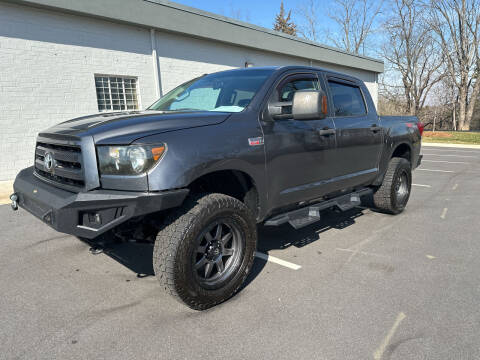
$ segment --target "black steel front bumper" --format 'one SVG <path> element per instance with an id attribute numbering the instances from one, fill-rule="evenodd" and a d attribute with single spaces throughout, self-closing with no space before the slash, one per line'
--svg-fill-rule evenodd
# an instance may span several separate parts
<path id="1" fill-rule="evenodd" d="M 33 175 L 33 166 L 21 171 L 17 176 L 14 183 L 14 191 L 18 198 L 18 205 L 60 232 L 91 239 L 115 227 L 133 217 L 144 215 L 178 206 L 183 202 L 189 191 L 188 189 L 182 189 L 160 192 L 149 193 L 106 190 L 96 190 L 85 192 L 75 193 L 57 188 L 42 181 Z"/>

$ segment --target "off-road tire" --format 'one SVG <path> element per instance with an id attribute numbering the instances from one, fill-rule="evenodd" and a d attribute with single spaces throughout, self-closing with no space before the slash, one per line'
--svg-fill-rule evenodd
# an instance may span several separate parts
<path id="1" fill-rule="evenodd" d="M 411 191 L 412 176 L 411 175 L 411 166 L 409 161 L 403 158 L 392 158 L 389 163 L 385 176 L 381 185 L 374 193 L 373 200 L 375 207 L 382 212 L 393 214 L 398 214 L 403 211 L 408 201 Z M 401 180 L 403 174 L 407 182 L 406 187 L 408 192 L 404 198 L 400 198 L 396 188 Z"/>
<path id="2" fill-rule="evenodd" d="M 241 287 L 250 271 L 253 264 L 257 241 L 256 223 L 253 215 L 247 206 L 235 198 L 223 194 L 212 193 L 190 196 L 182 206 L 170 213 L 164 221 L 164 225 L 156 237 L 153 256 L 153 264 L 156 276 L 164 290 L 178 300 L 195 310 L 204 310 L 225 301 L 235 294 Z M 233 222 L 244 238 L 243 256 L 239 256 L 238 269 L 232 273 L 223 285 L 217 288 L 206 288 L 199 283 L 196 278 L 192 257 L 197 247 L 197 238 L 215 219 L 226 219 Z"/>

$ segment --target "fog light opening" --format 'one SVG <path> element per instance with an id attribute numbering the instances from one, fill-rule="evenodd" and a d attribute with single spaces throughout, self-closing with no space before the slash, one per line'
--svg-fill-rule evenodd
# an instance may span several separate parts
<path id="1" fill-rule="evenodd" d="M 89 218 L 89 222 L 93 224 L 100 225 L 102 224 L 102 219 L 100 213 L 90 213 L 88 214 Z"/>

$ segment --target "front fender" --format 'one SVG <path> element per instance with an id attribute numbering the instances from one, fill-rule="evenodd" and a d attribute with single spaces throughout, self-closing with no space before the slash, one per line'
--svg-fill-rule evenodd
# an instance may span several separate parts
<path id="1" fill-rule="evenodd" d="M 220 124 L 181 130 L 149 136 L 136 141 L 139 144 L 151 144 L 166 143 L 168 149 L 162 160 L 148 174 L 148 185 L 150 191 L 159 191 L 187 187 L 198 178 L 212 172 L 222 170 L 237 170 L 248 174 L 254 181 L 260 196 L 261 205 L 267 193 L 265 167 L 265 156 L 263 143 L 256 146 L 250 146 L 248 139 L 264 136 L 254 113 L 246 112 L 232 115 L 228 120 Z"/>

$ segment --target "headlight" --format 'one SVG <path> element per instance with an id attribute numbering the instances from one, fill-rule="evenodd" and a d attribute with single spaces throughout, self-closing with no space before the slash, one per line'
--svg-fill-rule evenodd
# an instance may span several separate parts
<path id="1" fill-rule="evenodd" d="M 166 144 L 159 145 L 141 145 L 119 146 L 98 146 L 97 151 L 99 163 L 99 170 L 102 175 L 138 175 L 146 172 L 152 168 L 162 157 L 166 150 Z"/>

